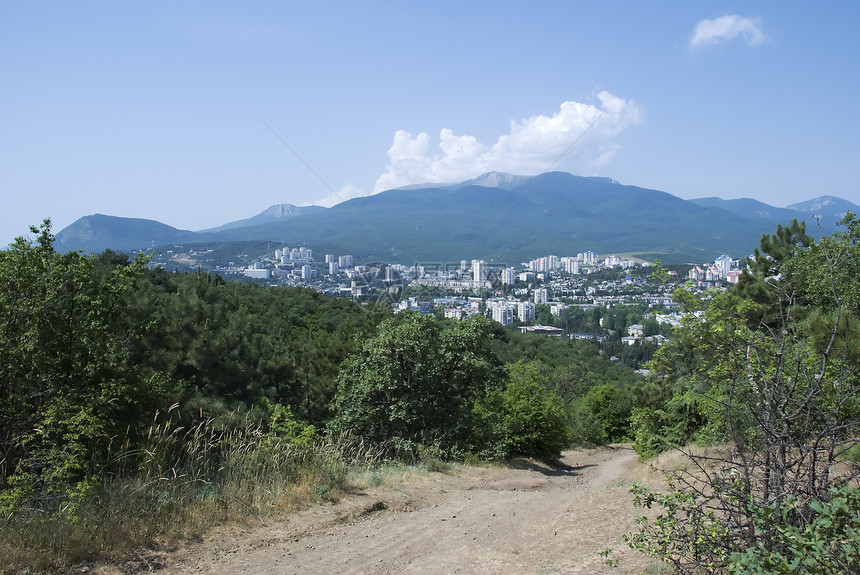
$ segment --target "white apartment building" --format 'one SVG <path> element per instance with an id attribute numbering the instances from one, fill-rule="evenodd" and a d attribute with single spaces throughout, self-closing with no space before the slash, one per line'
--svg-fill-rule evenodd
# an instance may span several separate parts
<path id="1" fill-rule="evenodd" d="M 727 255 L 722 255 L 715 259 L 714 265 L 720 272 L 723 277 L 728 277 L 729 273 L 732 269 L 733 261 L 731 257 Z"/>
<path id="2" fill-rule="evenodd" d="M 590 251 L 586 251 L 581 254 L 582 257 L 580 259 L 587 265 L 596 265 L 598 261 L 598 256 L 597 252 Z"/>
<path id="3" fill-rule="evenodd" d="M 513 307 L 507 302 L 497 302 L 493 304 L 492 311 L 492 319 L 503 325 L 510 325 L 513 321 Z"/>
<path id="4" fill-rule="evenodd" d="M 463 318 L 464 311 L 460 308 L 445 308 L 444 313 L 444 318 L 451 318 L 459 320 Z"/>
<path id="5" fill-rule="evenodd" d="M 532 323 L 535 319 L 535 304 L 531 302 L 518 302 L 517 306 L 518 316 L 519 321 L 526 323 Z"/>
<path id="6" fill-rule="evenodd" d="M 563 257 L 560 262 L 562 268 L 566 273 L 573 274 L 580 274 L 580 260 L 572 257 Z"/>
<path id="7" fill-rule="evenodd" d="M 472 267 L 473 281 L 479 282 L 487 279 L 488 274 L 487 265 L 484 260 L 472 260 Z"/>

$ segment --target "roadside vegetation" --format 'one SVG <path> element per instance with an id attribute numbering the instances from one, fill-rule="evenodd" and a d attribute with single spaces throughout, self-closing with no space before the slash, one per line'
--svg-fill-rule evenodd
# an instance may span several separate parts
<path id="1" fill-rule="evenodd" d="M 48 221 L 0 255 L 0 571 L 57 571 L 87 560 L 121 558 L 143 548 L 198 535 L 216 523 L 249 520 L 336 497 L 346 486 L 390 461 L 442 470 L 451 462 L 499 460 L 516 455 L 552 460 L 571 444 L 598 444 L 627 438 L 625 422 L 633 407 L 629 390 L 640 377 L 600 355 L 595 344 L 523 336 L 481 317 L 461 322 L 410 313 L 393 314 L 389 307 L 363 305 L 300 288 L 266 288 L 254 284 L 226 282 L 210 273 L 175 274 L 148 268 L 146 258 L 108 252 L 93 256 L 55 251 Z"/>
<path id="2" fill-rule="evenodd" d="M 842 572 L 857 570 L 860 557 L 860 497 L 856 496 L 860 355 L 860 224 L 848 215 L 842 232 L 815 241 L 796 223 L 766 237 L 735 289 L 696 296 L 679 284 L 674 295 L 688 317 L 654 355 L 647 380 L 592 342 L 520 334 L 479 316 L 460 322 L 323 296 L 313 290 L 228 282 L 208 273 L 176 274 L 147 267 L 147 259 L 108 252 L 95 256 L 55 252 L 48 221 L 0 255 L 0 572 L 56 572 L 86 561 L 126 559 L 138 550 L 200 535 L 213 525 L 276 516 L 305 505 L 333 500 L 357 481 L 379 482 L 391 463 L 440 471 L 457 462 L 501 461 L 518 455 L 553 462 L 566 447 L 632 441 L 644 459 L 681 448 L 689 464 L 667 468 L 670 489 L 662 493 L 634 487 L 636 502 L 660 512 L 628 537 L 630 545 L 687 572 Z M 606 324 L 619 333 L 645 311 L 619 306 L 566 320 Z M 654 278 L 671 281 L 658 267 Z"/>
<path id="3" fill-rule="evenodd" d="M 672 565 L 680 573 L 847 573 L 860 571 L 860 501 L 857 447 L 860 418 L 860 244 L 860 223 L 849 213 L 842 222 L 845 231 L 815 241 L 797 221 L 764 237 L 735 289 L 698 298 L 680 287 L 675 296 L 688 313 L 686 321 L 652 362 L 653 376 L 638 387 L 639 398 L 631 420 L 636 447 L 645 457 L 679 447 L 687 465 L 665 468 L 670 488 L 661 494 L 638 486 L 632 490 L 639 505 L 655 510 L 656 519 L 641 519 L 641 530 L 628 536 L 630 545 Z"/>

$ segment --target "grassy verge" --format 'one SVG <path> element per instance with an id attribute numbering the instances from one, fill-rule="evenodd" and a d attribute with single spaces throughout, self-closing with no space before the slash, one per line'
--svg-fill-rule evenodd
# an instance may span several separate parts
<path id="1" fill-rule="evenodd" d="M 289 437 L 266 431 L 258 423 L 216 425 L 209 421 L 191 428 L 178 427 L 169 419 L 154 422 L 140 449 L 129 450 L 127 440 L 107 467 L 98 471 L 94 488 L 71 505 L 67 500 L 37 509 L 32 505 L 0 519 L 0 574 L 59 572 L 83 562 L 120 560 L 141 549 L 167 546 L 200 535 L 214 525 L 274 516 L 313 503 L 334 498 L 347 487 L 351 477 L 366 475 L 380 462 L 375 452 L 340 439 L 320 439 L 308 434 Z"/>

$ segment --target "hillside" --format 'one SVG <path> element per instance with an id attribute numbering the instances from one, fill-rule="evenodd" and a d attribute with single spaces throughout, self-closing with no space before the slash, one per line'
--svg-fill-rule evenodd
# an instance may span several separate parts
<path id="1" fill-rule="evenodd" d="M 720 208 L 703 207 L 659 191 L 623 185 L 605 178 L 586 178 L 563 173 L 549 173 L 533 178 L 511 181 L 510 187 L 487 187 L 471 184 L 404 190 L 393 190 L 339 204 L 321 214 L 224 233 L 234 240 L 246 238 L 279 240 L 289 245 L 303 243 L 329 253 L 352 253 L 363 260 L 402 261 L 451 261 L 479 258 L 498 263 L 513 263 L 549 253 L 568 254 L 588 250 L 657 255 L 665 260 L 702 261 L 722 253 L 747 254 L 758 242 L 761 233 L 772 231 L 776 222 L 743 219 Z"/>
<path id="2" fill-rule="evenodd" d="M 56 248 L 60 251 L 81 250 L 88 253 L 99 252 L 109 248 L 118 251 L 134 252 L 140 250 L 148 250 L 160 245 L 176 243 L 204 241 L 209 239 L 207 235 L 185 230 L 180 230 L 153 220 L 134 218 L 124 218 L 99 214 L 82 217 L 56 234 Z"/>
<path id="3" fill-rule="evenodd" d="M 297 206 L 290 204 L 276 204 L 271 206 L 262 212 L 252 217 L 227 223 L 217 227 L 199 231 L 202 233 L 209 233 L 252 226 L 275 221 L 282 221 L 305 215 L 323 212 L 327 209 L 321 206 Z"/>
<path id="4" fill-rule="evenodd" d="M 831 231 L 838 214 L 858 206 L 837 198 L 822 198 L 787 208 L 775 208 L 751 199 L 729 200 L 709 198 L 687 201 L 664 192 L 622 184 L 607 178 L 580 177 L 558 171 L 529 178 L 492 172 L 470 181 L 440 186 L 412 186 L 346 201 L 331 208 L 298 208 L 289 204 L 275 205 L 256 216 L 200 232 L 183 231 L 155 222 L 97 215 L 85 217 L 58 233 L 58 245 L 64 250 L 81 249 L 85 251 L 149 249 L 161 245 L 261 241 L 310 246 L 319 253 L 352 253 L 358 261 L 415 262 L 447 262 L 478 258 L 497 263 L 514 263 L 550 253 L 562 255 L 592 250 L 602 253 L 637 254 L 647 258 L 659 257 L 667 262 L 705 261 L 725 252 L 739 258 L 753 251 L 762 233 L 771 233 L 778 223 L 789 223 L 792 218 L 806 218 L 811 231 L 817 227 L 812 214 L 822 213 L 825 232 Z"/>
<path id="5" fill-rule="evenodd" d="M 697 205 L 723 209 L 746 219 L 759 219 L 772 223 L 777 222 L 785 224 L 794 219 L 806 221 L 808 232 L 815 236 L 822 232 L 826 236 L 836 230 L 838 221 L 842 218 L 848 210 L 858 214 L 859 207 L 851 202 L 830 196 L 821 197 L 791 205 L 785 208 L 774 207 L 754 199 L 746 198 L 727 200 L 714 197 L 709 197 L 689 200 Z"/>
<path id="6" fill-rule="evenodd" d="M 801 212 L 818 216 L 828 224 L 832 221 L 841 219 L 847 211 L 852 211 L 856 215 L 858 212 L 858 206 L 846 200 L 831 196 L 826 195 L 803 202 L 792 204 L 787 208 Z"/>
<path id="7" fill-rule="evenodd" d="M 732 199 L 728 200 L 715 197 L 708 197 L 689 200 L 691 202 L 704 207 L 723 209 L 745 219 L 760 219 L 769 222 L 789 222 L 795 218 L 802 218 L 808 214 L 787 208 L 777 208 L 751 198 Z"/>

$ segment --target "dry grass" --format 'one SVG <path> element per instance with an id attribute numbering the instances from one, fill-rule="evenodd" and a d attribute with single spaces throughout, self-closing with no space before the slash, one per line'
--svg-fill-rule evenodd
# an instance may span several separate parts
<path id="1" fill-rule="evenodd" d="M 705 446 L 689 445 L 681 449 L 675 449 L 661 453 L 636 469 L 634 476 L 635 482 L 652 488 L 665 488 L 667 474 L 676 475 L 681 474 L 698 477 L 704 477 L 703 470 L 714 473 L 720 466 L 722 461 L 730 459 L 732 448 L 731 444 L 725 443 Z M 697 457 L 698 466 L 691 456 Z"/>
<path id="2" fill-rule="evenodd" d="M 692 472 L 696 467 L 692 460 L 691 455 L 704 462 L 706 468 L 714 462 L 730 460 L 732 448 L 731 444 L 724 443 L 704 446 L 689 445 L 684 448 L 664 452 L 655 457 L 651 462 L 655 468 L 669 472 Z"/>
<path id="3" fill-rule="evenodd" d="M 266 433 L 258 424 L 247 421 L 220 427 L 208 421 L 191 428 L 178 427 L 172 419 L 156 417 L 141 449 L 130 450 L 127 438 L 117 450 L 111 464 L 99 472 L 99 484 L 70 514 L 47 510 L 24 512 L 0 520 L 0 574 L 58 572 L 89 561 L 119 561 L 141 549 L 171 546 L 181 540 L 198 537 L 215 525 L 236 522 L 257 522 L 314 503 L 335 498 L 355 479 L 367 476 L 371 482 L 380 458 L 375 451 L 339 438 L 295 442 Z"/>

